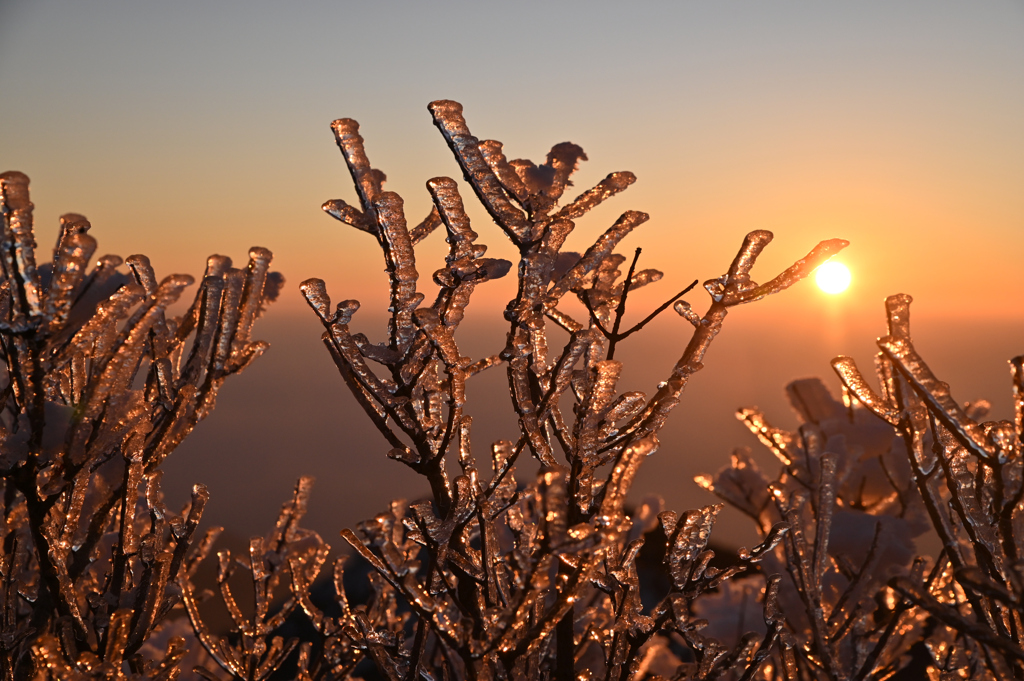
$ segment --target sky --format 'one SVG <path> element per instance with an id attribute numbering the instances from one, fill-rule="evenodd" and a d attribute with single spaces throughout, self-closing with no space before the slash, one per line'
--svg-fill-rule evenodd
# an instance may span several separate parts
<path id="1" fill-rule="evenodd" d="M 434 98 L 460 100 L 474 135 L 504 141 L 506 154 L 541 161 L 552 144 L 572 140 L 589 155 L 573 182 L 582 191 L 613 171 L 632 170 L 638 183 L 582 220 L 568 248 L 583 248 L 628 208 L 653 216 L 622 245 L 645 248 L 641 264 L 665 271 L 665 281 L 636 297 L 637 316 L 687 284 L 723 273 L 747 231 L 768 228 L 777 235 L 753 274 L 766 281 L 823 239 L 841 236 L 852 243 L 839 258 L 854 272 L 849 291 L 829 297 L 808 281 L 776 298 L 734 311 L 636 485 L 637 495 L 656 492 L 676 510 L 710 502 L 691 477 L 723 466 L 732 447 L 756 444 L 732 415 L 737 407 L 759 404 L 781 426 L 797 424 L 781 396 L 789 379 L 829 375 L 828 359 L 846 353 L 870 367 L 875 338 L 884 333 L 883 297 L 900 291 L 914 295 L 914 340 L 959 400 L 989 398 L 999 419 L 1010 415 L 1007 359 L 1024 350 L 1024 6 L 1018 2 L 437 2 L 67 2 L 0 0 L 0 166 L 30 175 L 39 241 L 48 245 L 63 212 L 89 216 L 102 252 L 149 254 L 159 274 L 201 273 L 207 254 L 223 253 L 243 262 L 250 245 L 268 246 L 289 285 L 256 331 L 273 344 L 266 356 L 224 388 L 217 410 L 168 461 L 166 484 L 172 497 L 200 481 L 212 488 L 208 519 L 246 533 L 262 533 L 300 474 L 318 476 L 308 523 L 327 537 L 384 507 L 388 497 L 420 495 L 416 479 L 384 456 L 386 445 L 359 416 L 319 339 L 320 329 L 298 293 L 299 281 L 321 276 L 335 299 L 358 298 L 364 304 L 353 326 L 379 341 L 388 286 L 373 238 L 335 222 L 319 209 L 327 198 L 355 198 L 328 124 L 337 117 L 358 119 L 371 162 L 388 175 L 387 188 L 403 195 L 411 222 L 428 212 L 427 178 L 461 175 L 425 107 Z M 622 349 L 630 389 L 651 390 L 668 372 L 688 338 L 684 320 L 666 315 Z M 480 287 L 462 341 L 473 357 L 492 353 L 504 343 L 497 315 L 514 292 L 512 277 Z M 502 375 L 479 378 L 478 442 L 512 436 Z M 474 228 L 494 256 L 512 258 L 510 245 L 479 209 L 473 209 Z M 416 248 L 424 280 L 444 256 L 439 233 Z M 749 538 L 739 518 L 724 516 L 721 531 L 729 541 Z M 688 298 L 699 311 L 708 300 L 699 292 Z"/>

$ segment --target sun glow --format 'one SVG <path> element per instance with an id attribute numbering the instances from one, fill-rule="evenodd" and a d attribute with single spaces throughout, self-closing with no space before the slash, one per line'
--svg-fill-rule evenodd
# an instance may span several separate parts
<path id="1" fill-rule="evenodd" d="M 841 263 L 834 261 L 829 261 L 818 268 L 816 272 L 816 282 L 820 289 L 825 292 L 831 294 L 837 294 L 846 290 L 851 282 L 851 274 L 848 268 Z"/>

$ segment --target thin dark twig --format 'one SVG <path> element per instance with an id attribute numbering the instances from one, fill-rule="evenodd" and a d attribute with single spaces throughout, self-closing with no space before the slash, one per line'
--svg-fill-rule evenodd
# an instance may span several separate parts
<path id="1" fill-rule="evenodd" d="M 626 309 L 626 304 L 638 260 L 642 249 L 637 247 L 626 278 L 623 283 L 623 290 L 616 308 L 611 332 L 602 324 L 589 298 L 589 293 L 585 292 L 580 298 L 589 313 L 592 322 L 609 341 L 607 359 L 613 359 L 617 343 L 643 328 L 665 310 L 698 284 L 698 280 L 694 280 L 691 284 L 662 304 L 646 317 L 638 323 L 624 332 L 619 331 Z"/>
<path id="2" fill-rule="evenodd" d="M 635 271 L 637 262 L 640 256 L 642 248 L 636 248 L 634 256 L 623 284 L 623 290 L 615 312 L 612 333 L 609 339 L 609 345 L 607 357 L 608 360 L 613 360 L 616 343 L 624 337 L 619 335 L 619 331 L 622 319 L 625 313 L 627 298 Z"/>
<path id="3" fill-rule="evenodd" d="M 625 332 L 620 335 L 619 340 L 622 340 L 634 333 L 640 330 L 649 323 L 661 313 L 684 295 L 690 291 L 698 284 L 698 280 L 694 280 L 692 283 L 660 306 L 643 320 Z"/>

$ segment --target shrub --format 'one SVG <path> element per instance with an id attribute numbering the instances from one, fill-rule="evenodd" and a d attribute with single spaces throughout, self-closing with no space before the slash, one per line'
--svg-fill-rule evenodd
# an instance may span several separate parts
<path id="1" fill-rule="evenodd" d="M 1021 533 L 1023 488 L 1021 450 L 1024 415 L 1024 356 L 1011 359 L 1016 421 L 980 422 L 990 407 L 984 400 L 961 407 L 915 351 L 910 335 L 910 296 L 900 294 L 887 298 L 888 334 L 878 340 L 877 372 L 881 395 L 871 388 L 848 356 L 831 362 L 843 385 L 843 402 L 836 401 L 818 380 L 795 381 L 786 390 L 802 424 L 796 433 L 770 427 L 762 413 L 748 408 L 737 413 L 783 466 L 772 481 L 760 471 L 746 450 L 735 451 L 731 464 L 714 476 L 700 476 L 697 482 L 752 518 L 762 533 L 779 520 L 790 529 L 773 556 L 763 562 L 771 569 L 789 573 L 778 595 L 790 629 L 800 641 L 786 678 L 1020 678 L 1024 673 L 1020 597 L 1022 592 Z M 914 557 L 912 537 L 935 532 L 942 549 L 936 557 Z"/>
<path id="2" fill-rule="evenodd" d="M 172 679 L 185 652 L 183 639 L 172 639 L 157 660 L 144 660 L 137 655 L 178 600 L 176 582 L 186 580 L 213 543 L 217 529 L 196 540 L 196 532 L 208 494 L 201 484 L 194 488 L 190 505 L 178 515 L 163 506 L 159 466 L 212 408 L 223 380 L 244 370 L 268 345 L 251 339 L 252 326 L 284 282 L 268 269 L 272 254 L 264 248 L 252 248 L 247 269 L 233 269 L 229 257 L 211 256 L 192 305 L 178 318 L 167 313 L 193 279 L 183 274 L 158 280 L 146 256 L 134 255 L 126 260 L 131 277 L 116 271 L 123 259 L 106 254 L 89 270 L 97 244 L 83 215 L 63 215 L 52 262 L 37 267 L 27 176 L 16 172 L 1 174 L 3 228 L 0 255 L 3 271 L 0 308 L 4 362 L 0 434 L 3 491 L 2 624 L 0 628 L 0 664 L 7 679 L 49 676 L 62 679 L 126 677 L 125 660 L 131 661 L 131 673 L 155 679 Z"/>
<path id="3" fill-rule="evenodd" d="M 623 278 L 619 269 L 627 260 L 613 249 L 649 216 L 628 210 L 582 254 L 561 251 L 577 220 L 636 180 L 631 173 L 614 173 L 564 206 L 557 206 L 584 151 L 568 142 L 554 146 L 543 165 L 505 158 L 499 141 L 479 141 L 469 132 L 459 103 L 438 100 L 428 107 L 468 182 L 488 213 L 519 251 L 518 292 L 503 313 L 509 329 L 502 352 L 475 361 L 460 352 L 455 335 L 475 287 L 510 272 L 510 262 L 485 258 L 454 180 L 440 177 L 427 182 L 434 209 L 416 228 L 408 229 L 399 196 L 382 190 L 384 174 L 370 166 L 356 122 L 344 118 L 331 125 L 360 196 L 358 208 L 336 199 L 323 205 L 329 214 L 375 237 L 383 252 L 392 285 L 387 343 L 375 345 L 349 328 L 359 303 L 343 300 L 333 309 L 322 280 L 308 280 L 300 287 L 325 328 L 324 341 L 350 390 L 392 448 L 387 454 L 425 478 L 431 497 L 418 503 L 393 502 L 388 511 L 341 535 L 373 569 L 374 596 L 364 610 L 345 608 L 342 618 L 327 619 L 306 600 L 303 605 L 336 656 L 324 661 L 346 670 L 366 653 L 389 678 L 412 678 L 426 671 L 452 678 L 640 677 L 679 666 L 696 676 L 754 674 L 770 655 L 793 646 L 775 602 L 778 578 L 771 578 L 763 606 L 768 633 L 728 647 L 701 634 L 694 603 L 764 557 L 786 532 L 784 523 L 767 530 L 765 541 L 728 569 L 709 566 L 714 554 L 706 547 L 718 505 L 680 515 L 646 506 L 630 515 L 625 499 L 640 463 L 659 448 L 657 435 L 723 324 L 729 309 L 786 289 L 847 244 L 839 239 L 825 242 L 763 286 L 750 279 L 751 267 L 773 235 L 761 230 L 748 235 L 726 275 L 705 283 L 713 301 L 702 317 L 677 295 L 653 314 L 672 304 L 695 328 L 671 374 L 648 396 L 639 392 L 616 393 L 622 363 L 614 358 L 616 344 L 651 320 L 622 331 L 628 292 L 662 278 L 656 270 L 636 271 L 636 256 Z M 465 398 L 465 381 L 503 364 L 520 430 L 516 441 L 497 441 L 482 463 L 470 443 L 472 420 Z M 654 604 L 643 604 L 636 562 L 646 537 L 655 527 L 665 545 L 663 567 L 669 585 Z M 431 306 L 418 291 L 414 244 L 443 226 L 450 253 L 432 278 L 440 290 Z M 514 465 L 526 450 L 541 464 L 533 480 L 516 482 Z M 563 303 L 577 297 L 588 314 L 582 321 L 572 318 Z M 551 326 L 565 332 L 569 340 L 556 352 Z M 314 579 L 318 565 L 310 560 L 304 584 Z"/>

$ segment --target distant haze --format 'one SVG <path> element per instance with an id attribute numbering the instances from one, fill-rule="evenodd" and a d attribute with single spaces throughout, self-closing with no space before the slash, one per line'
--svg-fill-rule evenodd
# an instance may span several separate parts
<path id="1" fill-rule="evenodd" d="M 711 501 L 690 479 L 721 467 L 733 446 L 756 444 L 731 415 L 736 407 L 758 403 L 783 426 L 795 424 L 781 398 L 786 380 L 827 373 L 831 356 L 851 353 L 869 368 L 875 337 L 884 331 L 883 297 L 900 291 L 913 294 L 915 340 L 959 400 L 990 398 L 1000 419 L 1010 415 L 1007 358 L 1024 350 L 1024 6 L 1018 2 L 633 2 L 464 2 L 61 2 L 5 0 L 0 7 L 0 170 L 17 169 L 31 176 L 38 240 L 48 249 L 61 213 L 81 212 L 90 218 L 102 252 L 149 254 L 159 273 L 201 273 L 207 254 L 224 253 L 243 263 L 250 245 L 270 247 L 289 284 L 255 332 L 274 346 L 247 374 L 228 382 L 215 412 L 169 461 L 166 486 L 182 500 L 192 482 L 207 482 L 213 494 L 208 519 L 244 533 L 264 531 L 297 475 L 318 474 L 309 524 L 329 536 L 384 506 L 390 493 L 417 495 L 414 477 L 383 455 L 386 448 L 347 395 L 296 288 L 305 277 L 324 277 L 333 297 L 364 302 L 352 326 L 380 341 L 387 288 L 382 259 L 372 238 L 335 222 L 319 209 L 325 199 L 355 197 L 328 125 L 336 117 L 360 120 L 372 164 L 385 171 L 414 223 L 429 211 L 426 179 L 461 174 L 425 108 L 435 98 L 459 100 L 474 135 L 504 141 L 506 155 L 541 160 L 552 144 L 572 140 L 587 151 L 572 197 L 615 170 L 633 170 L 639 182 L 580 222 L 568 248 L 582 248 L 627 208 L 647 211 L 653 218 L 622 245 L 645 247 L 641 265 L 666 271 L 665 281 L 637 295 L 631 314 L 638 317 L 690 282 L 721 275 L 747 230 L 768 228 L 777 234 L 754 274 L 767 280 L 824 238 L 843 237 L 853 244 L 841 256 L 854 275 L 847 293 L 829 297 L 808 281 L 776 298 L 735 310 L 663 437 L 662 451 L 645 464 L 635 491 L 661 494 L 677 509 Z M 664 378 L 688 337 L 688 324 L 669 312 L 647 332 L 623 345 L 629 389 L 650 390 Z M 474 358 L 501 348 L 500 308 L 514 294 L 510 277 L 481 287 L 462 338 Z M 473 440 L 483 453 L 490 439 L 514 436 L 500 369 L 470 390 L 481 431 Z M 474 228 L 493 255 L 515 257 L 498 229 L 473 206 Z M 418 246 L 418 269 L 426 287 L 445 250 L 441 233 Z M 730 537 L 745 542 L 742 523 L 724 519 Z M 697 290 L 687 298 L 701 311 L 707 295 Z"/>

